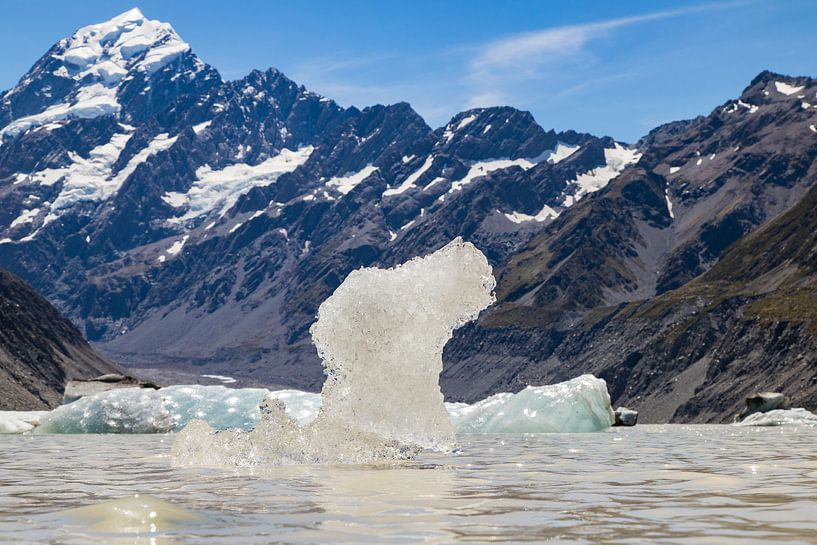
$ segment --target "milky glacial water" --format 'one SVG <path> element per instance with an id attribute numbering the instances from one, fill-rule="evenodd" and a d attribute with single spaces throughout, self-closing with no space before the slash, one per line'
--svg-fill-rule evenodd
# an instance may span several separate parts
<path id="1" fill-rule="evenodd" d="M 605 432 L 581 434 L 509 434 L 459 436 L 461 451 L 457 454 L 426 453 L 413 462 L 381 467 L 341 466 L 301 466 L 268 468 L 263 476 L 234 470 L 172 469 L 169 456 L 173 435 L 33 435 L 0 437 L 0 543 L 146 543 L 266 544 L 271 543 L 505 543 L 513 542 L 586 543 L 759 543 L 816 543 L 817 535 L 817 429 L 804 427 L 744 428 L 729 426 L 689 426 L 667 425 L 612 429 Z M 62 511 L 136 494 L 149 494 L 200 516 L 191 522 L 163 532 L 135 534 L 96 530 Z"/>

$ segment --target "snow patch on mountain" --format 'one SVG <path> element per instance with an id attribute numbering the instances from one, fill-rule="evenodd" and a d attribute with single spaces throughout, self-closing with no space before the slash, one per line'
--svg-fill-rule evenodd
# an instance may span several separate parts
<path id="1" fill-rule="evenodd" d="M 793 86 L 787 83 L 779 81 L 774 82 L 776 90 L 782 94 L 787 95 L 792 95 L 801 91 L 806 87 L 802 86 Z"/>
<path id="2" fill-rule="evenodd" d="M 521 167 L 522 169 L 527 170 L 535 166 L 536 162 L 530 159 L 521 158 L 519 159 L 494 159 L 472 163 L 469 170 L 463 178 L 453 182 L 451 187 L 447 193 L 458 191 L 478 178 L 485 176 L 497 170 L 509 168 L 515 166 Z"/>
<path id="3" fill-rule="evenodd" d="M 741 107 L 747 110 L 751 114 L 757 112 L 759 108 L 757 105 L 749 104 L 739 99 L 723 109 L 724 113 L 734 113 L 738 111 Z"/>
<path id="4" fill-rule="evenodd" d="M 544 205 L 542 209 L 535 215 L 529 215 L 519 212 L 505 213 L 504 216 L 513 223 L 519 224 L 532 221 L 539 222 L 543 222 L 549 219 L 554 219 L 558 217 L 559 213 L 548 205 Z"/>
<path id="5" fill-rule="evenodd" d="M 43 226 L 55 220 L 76 204 L 81 202 L 106 200 L 116 194 L 130 175 L 151 156 L 172 146 L 177 139 L 166 134 L 160 134 L 141 150 L 117 173 L 113 174 L 113 167 L 133 134 L 129 132 L 114 134 L 110 141 L 91 150 L 87 159 L 74 152 L 69 152 L 70 165 L 58 168 L 46 169 L 30 174 L 18 174 L 22 181 L 49 186 L 61 183 L 60 193 L 48 207 L 48 213 L 44 220 Z M 33 221 L 35 216 L 27 216 L 26 222 L 15 220 L 10 227 Z"/>
<path id="6" fill-rule="evenodd" d="M 198 135 L 205 131 L 211 124 L 213 120 L 211 120 L 201 123 L 200 123 L 192 127 L 195 134 Z"/>
<path id="7" fill-rule="evenodd" d="M 355 187 L 361 183 L 378 169 L 378 167 L 372 165 L 368 165 L 357 172 L 351 172 L 339 177 L 333 177 L 325 183 L 326 186 L 333 188 L 342 194 L 347 194 L 352 191 Z"/>
<path id="8" fill-rule="evenodd" d="M 473 114 L 467 116 L 459 121 L 455 127 L 453 124 L 453 122 L 448 125 L 445 130 L 443 134 L 443 139 L 446 144 L 451 141 L 456 133 L 457 132 L 463 129 L 477 119 L 477 115 Z"/>
<path id="9" fill-rule="evenodd" d="M 53 57 L 64 62 L 65 67 L 72 78 L 79 80 L 91 75 L 107 83 L 115 83 L 133 69 L 153 73 L 183 53 L 191 47 L 180 38 L 170 24 L 146 19 L 138 8 L 134 8 L 113 18 L 106 22 L 81 28 L 69 39 L 59 42 L 63 49 L 62 53 L 56 52 Z"/>
<path id="10" fill-rule="evenodd" d="M 254 187 L 270 185 L 282 175 L 293 171 L 306 162 L 313 150 L 313 146 L 307 146 L 294 150 L 284 149 L 278 154 L 257 165 L 239 164 L 231 165 L 219 170 L 213 170 L 208 164 L 196 169 L 197 179 L 186 193 L 170 192 L 163 194 L 163 200 L 176 208 L 187 207 L 186 211 L 182 216 L 170 219 L 171 223 L 179 223 L 190 220 L 217 210 L 220 217 L 224 215 L 237 201 L 239 197 Z"/>
<path id="11" fill-rule="evenodd" d="M 174 256 L 178 254 L 182 249 L 186 243 L 189 238 L 189 235 L 185 235 L 180 239 L 174 242 L 166 251 L 167 254 Z"/>
<path id="12" fill-rule="evenodd" d="M 389 188 L 383 192 L 383 196 L 386 197 L 401 194 L 403 193 L 413 186 L 422 175 L 433 165 L 434 155 L 429 155 L 421 167 L 416 171 L 411 174 L 396 188 Z"/>
<path id="13" fill-rule="evenodd" d="M 455 131 L 457 131 L 461 130 L 477 119 L 476 115 L 472 114 L 462 119 L 457 125 L 455 129 Z"/>
<path id="14" fill-rule="evenodd" d="M 108 88 L 101 84 L 93 84 L 80 89 L 71 103 L 61 103 L 52 106 L 40 113 L 20 118 L 10 123 L 0 131 L 0 141 L 10 137 L 16 136 L 32 128 L 52 123 L 59 123 L 68 119 L 81 118 L 93 118 L 104 115 L 112 115 L 119 112 L 120 107 L 116 99 L 116 90 Z M 54 125 L 47 128 L 56 128 Z"/>
<path id="15" fill-rule="evenodd" d="M 556 146 L 552 151 L 548 152 L 545 160 L 551 164 L 556 164 L 566 159 L 580 149 L 579 145 L 572 146 L 561 142 L 558 142 Z"/>
<path id="16" fill-rule="evenodd" d="M 627 167 L 638 162 L 642 155 L 638 150 L 625 147 L 616 142 L 613 148 L 606 148 L 604 152 L 606 164 L 583 174 L 579 174 L 575 180 L 568 182 L 568 187 L 575 187 L 575 192 L 565 198 L 564 206 L 568 207 L 573 205 L 586 195 L 600 190 Z"/>
<path id="17" fill-rule="evenodd" d="M 163 133 L 158 135 L 144 148 L 131 158 L 127 164 L 117 173 L 114 180 L 118 182 L 120 186 L 136 169 L 139 165 L 143 163 L 150 157 L 161 151 L 169 149 L 177 140 L 177 136 L 170 137 L 168 133 Z"/>
<path id="18" fill-rule="evenodd" d="M 18 217 L 13 220 L 10 225 L 10 228 L 13 228 L 19 225 L 33 222 L 41 210 L 38 208 L 28 210 L 23 210 Z"/>
<path id="19" fill-rule="evenodd" d="M 61 168 L 47 169 L 30 174 L 25 179 L 30 183 L 36 183 L 49 186 L 61 182 L 61 191 L 50 206 L 49 212 L 43 224 L 46 224 L 60 216 L 64 210 L 81 201 L 96 201 L 103 200 L 113 195 L 120 188 L 122 180 L 112 177 L 112 167 L 131 137 L 129 133 L 120 133 L 112 136 L 110 141 L 91 150 L 87 159 L 74 152 L 69 152 L 70 164 Z"/>

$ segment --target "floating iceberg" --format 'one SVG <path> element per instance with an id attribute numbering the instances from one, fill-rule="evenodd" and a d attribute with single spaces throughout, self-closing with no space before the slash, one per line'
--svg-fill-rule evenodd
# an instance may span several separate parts
<path id="1" fill-rule="evenodd" d="M 322 406 L 313 422 L 303 427 L 287 415 L 285 402 L 265 399 L 257 426 L 250 433 L 240 429 L 216 431 L 205 420 L 195 420 L 178 434 L 172 448 L 172 461 L 175 466 L 262 466 L 305 463 L 364 463 L 411 458 L 421 448 L 447 450 L 454 446 L 454 429 L 446 412 L 439 386 L 443 348 L 455 329 L 476 318 L 480 311 L 493 302 L 495 281 L 488 260 L 478 249 L 458 238 L 434 253 L 390 269 L 364 268 L 352 272 L 330 297 L 320 305 L 317 319 L 310 331 L 327 376 L 322 391 Z"/>
<path id="2" fill-rule="evenodd" d="M 312 420 L 320 406 L 320 394 L 288 390 L 271 392 L 265 389 L 232 389 L 222 386 L 192 386 L 172 386 L 157 390 L 138 388 L 128 388 L 112 390 L 91 396 L 87 396 L 43 415 L 34 433 L 163 433 L 181 429 L 194 419 L 203 419 L 216 428 L 223 429 L 230 428 L 253 429 L 259 421 L 259 406 L 264 399 L 269 397 L 286 402 L 287 414 L 300 423 L 305 424 Z"/>
<path id="3" fill-rule="evenodd" d="M 817 426 L 817 415 L 802 408 L 796 408 L 792 409 L 779 409 L 773 410 L 763 413 L 755 413 L 748 416 L 740 422 L 735 424 L 739 426 L 777 426 L 790 425 Z"/>
<path id="4" fill-rule="evenodd" d="M 0 433 L 22 433 L 33 430 L 37 433 L 162 433 L 179 430 L 195 419 L 203 420 L 214 429 L 238 428 L 249 431 L 256 426 L 260 418 L 259 405 L 267 398 L 284 401 L 287 415 L 301 425 L 307 425 L 317 416 L 322 404 L 321 394 L 292 390 L 271 391 L 253 388 L 233 389 L 222 386 L 185 385 L 168 387 L 158 390 L 135 388 L 118 389 L 86 397 L 48 412 L 0 412 Z M 459 434 L 489 433 L 562 433 L 598 431 L 610 427 L 610 403 L 605 382 L 589 374 L 566 382 L 549 386 L 529 387 L 516 394 L 500 393 L 473 404 L 451 403 L 444 404 L 455 432 Z"/>
<path id="5" fill-rule="evenodd" d="M 583 375 L 568 381 L 550 386 L 529 387 L 515 394 L 499 393 L 471 405 L 453 403 L 449 408 L 452 422 L 458 433 L 527 433 L 592 432 L 609 428 L 615 421 L 605 380 L 589 375 Z"/>

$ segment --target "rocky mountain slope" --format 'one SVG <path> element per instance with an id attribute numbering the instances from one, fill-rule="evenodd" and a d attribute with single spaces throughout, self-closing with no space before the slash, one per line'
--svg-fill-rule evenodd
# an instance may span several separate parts
<path id="1" fill-rule="evenodd" d="M 365 265 L 394 263 L 432 251 L 460 234 L 477 243 L 498 264 L 562 211 L 603 186 L 640 154 L 606 137 L 542 130 L 529 113 L 505 107 L 472 110 L 459 114 L 443 127 L 432 129 L 407 103 L 348 110 L 292 82 L 277 70 L 259 71 L 229 83 L 198 58 L 169 25 L 148 19 L 135 9 L 102 24 L 89 26 L 57 44 L 0 101 L 0 262 L 30 281 L 83 329 L 98 346 L 121 361 L 139 365 L 167 365 L 305 388 L 319 388 L 323 377 L 307 333 L 318 306 L 351 270 Z"/>
<path id="2" fill-rule="evenodd" d="M 810 355 L 814 342 L 804 290 L 791 288 L 812 274 L 803 259 L 813 236 L 809 216 L 817 174 L 817 118 L 809 102 L 817 92 L 817 82 L 806 78 L 788 78 L 767 72 L 758 76 L 737 100 L 722 105 L 708 116 L 657 129 L 642 142 L 644 157 L 597 194 L 562 214 L 500 268 L 498 286 L 501 303 L 483 316 L 480 324 L 460 333 L 448 348 L 448 367 L 443 381 L 449 392 L 467 399 L 497 389 L 517 389 L 528 383 L 556 381 L 589 371 L 607 379 L 615 402 L 640 407 L 646 421 L 688 420 L 723 421 L 740 408 L 742 397 L 756 389 L 781 389 L 796 403 L 817 404 L 812 377 L 817 376 L 817 365 Z"/>
<path id="3" fill-rule="evenodd" d="M 92 349 L 77 329 L 44 299 L 18 278 L 8 272 L 0 270 L 0 410 L 37 410 L 51 408 L 61 404 L 65 383 L 72 378 L 90 378 L 106 373 L 117 372 L 117 368 L 108 360 Z"/>
<path id="4" fill-rule="evenodd" d="M 324 380 L 307 333 L 318 306 L 352 269 L 370 265 L 388 266 L 435 250 L 458 235 L 473 242 L 488 255 L 498 278 L 498 304 L 456 335 L 446 349 L 442 387 L 450 398 L 467 400 L 592 372 L 607 379 L 615 402 L 641 408 L 643 421 L 728 419 L 750 389 L 782 388 L 795 401 L 813 403 L 810 317 L 807 260 L 775 261 L 774 252 L 809 238 L 802 204 L 810 198 L 817 173 L 817 82 L 763 72 L 740 95 L 707 115 L 658 127 L 634 146 L 583 133 L 546 131 L 528 113 L 504 106 L 462 112 L 433 130 L 407 103 L 345 109 L 271 69 L 228 82 L 201 60 L 171 27 L 132 10 L 103 23 L 86 27 L 53 46 L 12 89 L 0 95 L 0 263 L 30 281 L 109 354 L 125 363 L 231 376 L 248 381 L 315 389 Z M 771 228 L 788 234 L 769 243 Z"/>

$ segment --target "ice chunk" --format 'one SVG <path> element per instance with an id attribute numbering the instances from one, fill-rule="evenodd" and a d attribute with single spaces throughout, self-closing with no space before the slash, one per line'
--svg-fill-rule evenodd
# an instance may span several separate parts
<path id="1" fill-rule="evenodd" d="M 817 426 L 817 415 L 802 408 L 796 408 L 792 409 L 778 409 L 762 413 L 755 413 L 748 416 L 736 425 L 743 426 L 771 426 L 794 425 Z"/>
<path id="2" fill-rule="evenodd" d="M 0 412 L 0 433 L 21 433 L 30 431 L 42 421 L 37 433 L 161 433 L 180 429 L 195 419 L 202 419 L 215 429 L 239 428 L 249 430 L 256 426 L 260 417 L 259 404 L 266 399 L 276 399 L 285 402 L 287 415 L 303 426 L 313 421 L 321 408 L 321 394 L 294 390 L 269 391 L 257 388 L 232 389 L 221 386 L 186 385 L 166 387 L 160 390 L 133 388 L 114 390 L 86 397 L 50 412 Z M 501 393 L 470 405 L 462 403 L 446 403 L 445 407 L 456 433 L 497 433 L 518 431 L 511 427 L 502 427 L 519 422 L 526 423 L 526 431 L 532 433 L 593 431 L 607 428 L 605 413 L 609 400 L 602 380 L 586 375 L 568 382 L 545 387 L 532 387 L 517 394 Z M 536 392 L 542 391 L 548 392 L 546 410 Z M 203 375 L 207 377 L 217 377 L 225 383 L 232 378 L 219 375 Z"/>
<path id="3" fill-rule="evenodd" d="M 205 419 L 217 428 L 240 427 L 246 429 L 254 428 L 258 420 L 258 404 L 270 393 L 264 389 L 230 389 L 223 386 L 171 386 L 158 390 L 135 388 L 117 389 L 82 398 L 72 403 L 61 406 L 42 417 L 36 433 L 162 433 L 172 431 L 197 418 Z M 273 394 L 288 400 L 293 399 L 292 408 L 293 417 L 302 419 L 303 405 L 309 406 L 309 397 L 318 395 L 301 393 L 308 399 L 301 401 L 289 391 L 281 391 Z"/>
<path id="4" fill-rule="evenodd" d="M 174 466 L 260 466 L 293 463 L 366 463 L 412 457 L 419 447 L 449 450 L 454 445 L 454 430 L 445 409 L 438 382 L 442 366 L 442 350 L 455 329 L 476 318 L 479 312 L 494 301 L 493 290 L 495 283 L 487 258 L 472 245 L 458 238 L 436 252 L 391 269 L 363 268 L 352 272 L 319 309 L 318 318 L 310 330 L 327 375 L 322 392 L 322 408 L 312 424 L 302 427 L 286 415 L 281 400 L 265 400 L 259 425 L 250 433 L 235 430 L 217 433 L 203 421 L 194 421 L 178 435 L 172 449 Z"/>
<path id="5" fill-rule="evenodd" d="M 458 404 L 449 406 L 452 423 L 458 433 L 540 433 L 563 432 L 593 432 L 608 428 L 614 423 L 614 417 L 605 381 L 590 375 L 583 375 L 569 381 L 548 386 L 529 387 L 515 394 L 503 393 L 497 394 L 471 405 Z"/>
<path id="6" fill-rule="evenodd" d="M 47 414 L 47 411 L 0 411 L 0 434 L 17 434 L 31 431 L 39 422 L 43 415 Z"/>
<path id="7" fill-rule="evenodd" d="M 160 397 L 153 394 L 154 390 L 135 388 L 113 390 L 92 396 L 84 397 L 70 404 L 61 406 L 44 416 L 35 431 L 37 433 L 158 433 L 172 431 L 175 425 L 172 415 L 165 408 Z"/>

